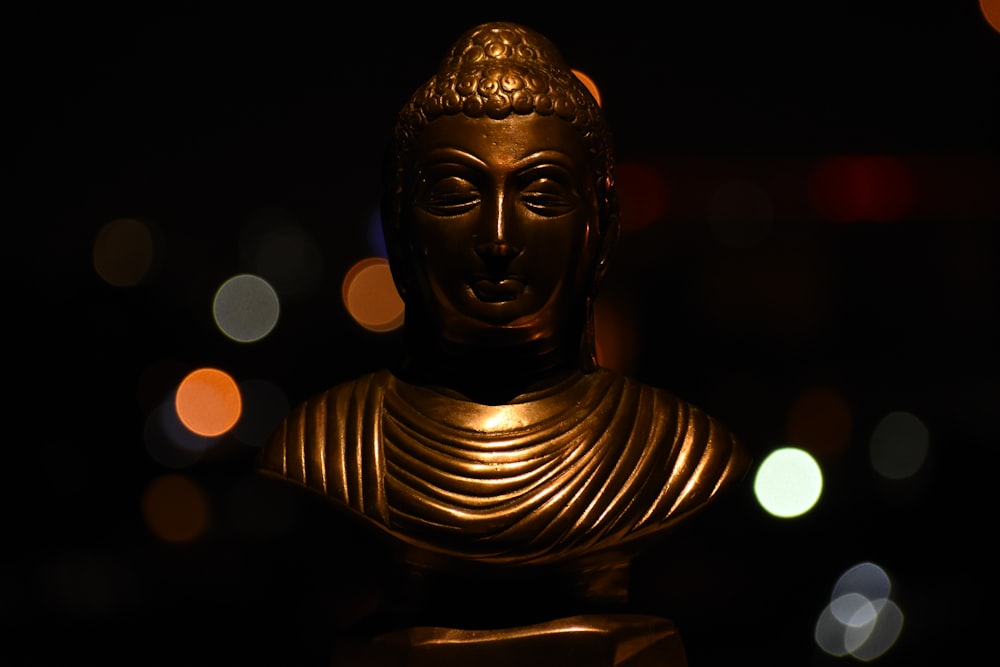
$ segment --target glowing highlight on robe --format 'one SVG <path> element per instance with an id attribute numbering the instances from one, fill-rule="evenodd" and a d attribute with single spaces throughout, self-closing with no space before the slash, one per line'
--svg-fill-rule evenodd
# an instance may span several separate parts
<path id="1" fill-rule="evenodd" d="M 183 424 L 194 433 L 204 436 L 217 436 L 229 431 L 239 419 L 242 408 L 241 394 L 237 385 L 231 376 L 220 370 L 212 368 L 201 368 L 191 373 L 183 379 L 177 390 L 175 398 L 175 406 L 178 416 Z"/>

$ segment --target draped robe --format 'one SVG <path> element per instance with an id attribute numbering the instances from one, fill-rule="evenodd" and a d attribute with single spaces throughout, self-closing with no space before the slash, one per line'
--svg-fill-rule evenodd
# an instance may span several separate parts
<path id="1" fill-rule="evenodd" d="M 261 453 L 260 469 L 325 495 L 343 510 L 364 519 L 401 544 L 416 562 L 441 559 L 502 567 L 542 564 L 569 564 L 610 552 L 624 552 L 701 508 L 745 472 L 750 460 L 738 440 L 716 420 L 667 392 L 602 368 L 590 373 L 577 373 L 558 385 L 501 405 L 481 405 L 443 390 L 408 384 L 384 369 L 338 385 L 301 404 L 288 415 Z"/>

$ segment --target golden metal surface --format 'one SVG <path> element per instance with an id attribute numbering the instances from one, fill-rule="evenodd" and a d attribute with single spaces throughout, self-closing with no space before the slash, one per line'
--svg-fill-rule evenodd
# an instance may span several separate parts
<path id="1" fill-rule="evenodd" d="M 406 358 L 399 368 L 381 370 L 335 386 L 294 409 L 262 452 L 261 470 L 327 497 L 338 510 L 365 523 L 411 567 L 472 577 L 472 581 L 557 575 L 576 581 L 563 609 L 585 601 L 626 602 L 628 561 L 639 549 L 700 509 L 744 474 L 750 462 L 738 440 L 716 420 L 670 393 L 596 366 L 593 335 L 593 303 L 619 229 L 611 138 L 598 104 L 545 37 L 516 24 L 494 23 L 475 27 L 457 40 L 436 74 L 402 108 L 386 163 L 383 221 L 392 272 L 405 303 Z M 684 665 L 683 652 L 671 625 L 662 619 L 592 615 L 578 627 L 581 612 L 525 626 L 533 593 L 525 591 L 521 606 L 493 628 L 394 629 L 378 646 L 407 646 L 408 664 L 491 664 L 486 656 L 507 655 L 509 663 L 536 664 L 556 646 L 566 652 L 598 642 L 603 648 L 585 651 L 595 665 L 647 665 L 639 658 L 620 658 L 638 643 L 648 655 L 672 656 L 655 664 Z"/>
<path id="2" fill-rule="evenodd" d="M 511 667 L 551 667 L 555 665 L 570 665 L 574 667 L 670 667 L 687 665 L 683 644 L 672 623 L 664 619 L 644 615 L 605 614 L 575 616 L 533 625 L 489 631 L 431 627 L 412 628 L 381 636 L 364 649 L 338 656 L 338 664 L 348 667 L 396 666 L 419 667 Z"/>

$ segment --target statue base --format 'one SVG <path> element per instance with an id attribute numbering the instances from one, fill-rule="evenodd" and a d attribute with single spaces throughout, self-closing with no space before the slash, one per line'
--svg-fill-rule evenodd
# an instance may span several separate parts
<path id="1" fill-rule="evenodd" d="M 688 667 L 683 644 L 672 622 L 654 616 L 625 614 L 599 614 L 574 616 L 536 624 L 502 629 L 460 629 L 436 627 L 415 627 L 380 635 L 350 655 L 336 656 L 333 664 L 339 667 L 509 667 L 550 667 L 557 664 L 567 664 L 581 667 Z"/>

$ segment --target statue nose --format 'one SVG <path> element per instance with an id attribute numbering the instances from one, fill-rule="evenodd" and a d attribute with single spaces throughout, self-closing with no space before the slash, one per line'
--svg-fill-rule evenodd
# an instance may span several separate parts
<path id="1" fill-rule="evenodd" d="M 476 249 L 477 254 L 481 257 L 503 257 L 512 258 L 520 253 L 520 249 L 516 248 L 514 245 L 502 240 L 494 240 L 477 244 Z"/>
<path id="2" fill-rule="evenodd" d="M 492 274 L 505 272 L 509 262 L 519 254 L 521 250 L 515 246 L 505 241 L 499 240 L 494 240 L 477 244 L 475 250 L 478 256 L 483 260 L 486 265 L 487 271 Z"/>

